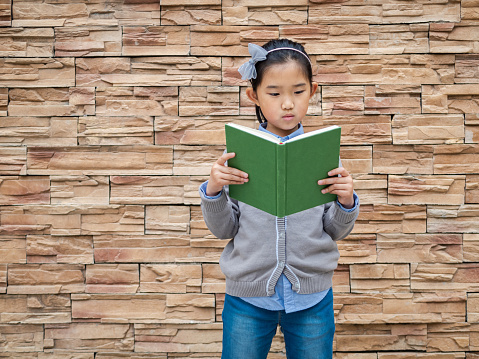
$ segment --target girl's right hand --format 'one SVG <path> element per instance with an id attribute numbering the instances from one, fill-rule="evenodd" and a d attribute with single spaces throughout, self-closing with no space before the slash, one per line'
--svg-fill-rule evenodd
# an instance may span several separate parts
<path id="1" fill-rule="evenodd" d="M 225 163 L 231 158 L 235 157 L 235 153 L 225 153 L 216 161 L 212 167 L 206 190 L 206 195 L 212 197 L 217 195 L 223 188 L 223 186 L 233 184 L 242 184 L 248 181 L 248 174 L 244 172 L 234 168 L 226 166 Z"/>

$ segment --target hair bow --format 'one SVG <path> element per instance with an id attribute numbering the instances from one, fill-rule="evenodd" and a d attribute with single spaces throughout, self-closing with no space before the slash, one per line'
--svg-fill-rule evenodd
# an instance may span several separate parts
<path id="1" fill-rule="evenodd" d="M 260 61 L 266 60 L 267 53 L 269 52 L 262 47 L 252 43 L 248 43 L 248 51 L 252 57 L 250 60 L 239 67 L 238 71 L 242 76 L 242 80 L 246 80 L 255 79 L 257 75 L 255 64 Z"/>

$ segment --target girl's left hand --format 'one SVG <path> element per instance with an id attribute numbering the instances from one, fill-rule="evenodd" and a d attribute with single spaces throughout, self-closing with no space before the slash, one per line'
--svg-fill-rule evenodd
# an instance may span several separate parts
<path id="1" fill-rule="evenodd" d="M 328 176 L 335 176 L 329 178 L 323 179 L 318 181 L 318 185 L 330 185 L 321 191 L 323 194 L 328 193 L 336 194 L 341 205 L 346 208 L 350 209 L 354 207 L 353 187 L 353 180 L 351 176 L 345 168 L 340 167 L 328 172 Z M 336 176 L 340 175 L 341 177 Z"/>

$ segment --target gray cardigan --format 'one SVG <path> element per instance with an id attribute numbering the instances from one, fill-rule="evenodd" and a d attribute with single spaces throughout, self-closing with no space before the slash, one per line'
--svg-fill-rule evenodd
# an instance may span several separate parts
<path id="1" fill-rule="evenodd" d="M 281 218 L 272 215 L 229 197 L 226 188 L 218 198 L 207 198 L 200 190 L 202 211 L 207 226 L 214 235 L 222 239 L 232 238 L 226 246 L 220 258 L 220 267 L 226 277 L 226 292 L 230 295 L 241 297 L 269 296 L 273 294 L 276 283 L 283 272 L 293 286 L 293 290 L 304 295 L 322 291 L 331 287 L 333 272 L 336 268 L 339 257 L 339 252 L 335 241 L 346 237 L 352 230 L 359 211 L 359 206 L 352 212 L 343 211 L 335 201 Z"/>

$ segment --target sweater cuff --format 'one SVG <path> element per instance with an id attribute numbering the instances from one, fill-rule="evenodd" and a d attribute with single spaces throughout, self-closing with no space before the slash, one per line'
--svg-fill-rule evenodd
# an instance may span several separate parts
<path id="1" fill-rule="evenodd" d="M 216 197 L 208 197 L 204 192 L 200 190 L 201 204 L 204 208 L 206 211 L 211 212 L 218 213 L 223 211 L 227 208 L 228 202 L 228 198 L 224 190 L 220 192 L 220 194 Z"/>
<path id="2" fill-rule="evenodd" d="M 334 213 L 333 213 L 331 218 L 333 218 L 335 222 L 340 223 L 347 224 L 352 222 L 355 221 L 359 213 L 359 203 L 357 203 L 355 207 L 351 210 L 353 211 L 348 212 L 342 209 L 340 205 L 336 200 L 333 207 Z"/>

